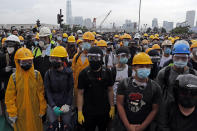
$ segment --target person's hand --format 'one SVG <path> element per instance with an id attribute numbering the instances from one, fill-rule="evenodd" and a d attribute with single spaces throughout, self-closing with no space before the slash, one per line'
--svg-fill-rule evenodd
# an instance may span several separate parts
<path id="1" fill-rule="evenodd" d="M 78 111 L 78 123 L 82 125 L 85 121 L 84 118 L 82 111 Z"/>
<path id="2" fill-rule="evenodd" d="M 113 120 L 115 115 L 115 107 L 113 106 L 112 105 L 109 113 L 110 118 Z"/>
<path id="3" fill-rule="evenodd" d="M 64 112 L 62 113 L 66 113 L 70 111 L 70 106 L 66 104 L 62 106 L 60 110 Z"/>
<path id="4" fill-rule="evenodd" d="M 126 130 L 131 131 L 136 131 L 136 129 L 139 125 L 130 124 L 129 128 Z"/>
<path id="5" fill-rule="evenodd" d="M 59 116 L 63 113 L 60 109 L 60 107 L 55 106 L 53 109 L 56 116 Z"/>
<path id="6" fill-rule="evenodd" d="M 6 66 L 5 68 L 5 72 L 10 72 L 12 69 L 12 67 L 10 66 Z"/>
<path id="7" fill-rule="evenodd" d="M 137 125 L 135 129 L 135 131 L 143 131 L 144 130 L 141 125 Z"/>

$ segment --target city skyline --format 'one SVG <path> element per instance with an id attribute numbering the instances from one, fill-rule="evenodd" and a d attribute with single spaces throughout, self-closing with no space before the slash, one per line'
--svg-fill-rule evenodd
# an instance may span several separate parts
<path id="1" fill-rule="evenodd" d="M 23 0 L 14 1 L 10 2 L 11 1 L 2 0 L 2 4 L 0 6 L 0 15 L 1 19 L 0 24 L 10 24 L 17 23 L 15 24 L 35 23 L 36 19 L 40 19 L 41 23 L 57 24 L 56 16 L 60 9 L 62 9 L 64 16 L 64 23 L 66 23 L 66 0 L 58 0 L 58 2 L 54 0 L 31 0 L 27 1 Z M 84 18 L 90 18 L 92 21 L 94 17 L 97 18 L 97 26 L 102 21 L 107 13 L 111 10 L 113 11 L 105 23 L 105 25 L 110 25 L 110 23 L 114 23 L 117 25 L 124 25 L 126 18 L 134 22 L 138 22 L 138 16 L 139 0 L 131 0 L 133 1 L 125 0 L 120 1 L 118 0 L 82 0 L 84 1 L 76 0 L 72 0 L 72 16 L 81 16 Z M 196 5 L 197 1 L 195 0 L 189 0 L 186 2 L 183 0 L 151 0 L 148 1 L 142 0 L 141 19 L 141 25 L 146 24 L 151 27 L 152 23 L 152 19 L 157 17 L 159 27 L 162 27 L 164 21 L 170 21 L 176 23 L 185 21 L 185 15 L 186 11 L 196 9 Z"/>

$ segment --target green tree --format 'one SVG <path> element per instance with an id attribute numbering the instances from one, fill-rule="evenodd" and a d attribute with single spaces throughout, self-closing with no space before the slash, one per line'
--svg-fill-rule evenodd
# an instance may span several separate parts
<path id="1" fill-rule="evenodd" d="M 150 33 L 152 29 L 149 27 L 146 32 L 146 33 Z"/>

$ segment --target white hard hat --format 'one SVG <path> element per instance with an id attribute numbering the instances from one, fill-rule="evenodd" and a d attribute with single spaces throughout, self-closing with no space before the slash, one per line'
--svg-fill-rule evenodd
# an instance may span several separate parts
<path id="1" fill-rule="evenodd" d="M 134 39 L 140 39 L 141 35 L 138 33 L 136 33 L 134 37 Z"/>
<path id="2" fill-rule="evenodd" d="M 15 42 L 20 43 L 20 42 L 19 38 L 15 35 L 11 35 L 8 37 L 7 38 L 5 41 L 5 42 L 10 41 L 11 41 Z"/>
<path id="3" fill-rule="evenodd" d="M 79 31 L 78 29 L 77 34 L 82 34 L 83 33 L 80 29 Z"/>
<path id="4" fill-rule="evenodd" d="M 49 27 L 43 27 L 40 29 L 39 36 L 39 37 L 43 37 L 51 35 L 51 29 L 50 31 Z"/>
<path id="5" fill-rule="evenodd" d="M 163 40 L 162 46 L 172 46 L 172 42 L 169 40 L 165 40 L 164 42 Z"/>

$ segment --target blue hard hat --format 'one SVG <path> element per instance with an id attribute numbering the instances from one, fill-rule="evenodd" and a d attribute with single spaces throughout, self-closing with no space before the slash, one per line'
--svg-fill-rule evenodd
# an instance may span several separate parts
<path id="1" fill-rule="evenodd" d="M 190 49 L 188 45 L 184 43 L 178 43 L 180 44 L 175 44 L 173 49 L 172 52 L 173 56 L 175 54 L 190 54 Z"/>

